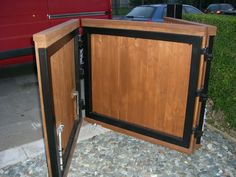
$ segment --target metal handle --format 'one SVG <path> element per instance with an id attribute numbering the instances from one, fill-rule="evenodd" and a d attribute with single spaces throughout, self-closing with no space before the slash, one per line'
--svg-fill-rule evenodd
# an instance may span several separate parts
<path id="1" fill-rule="evenodd" d="M 63 154 L 62 150 L 63 152 L 62 145 L 62 134 L 64 127 L 63 123 L 62 125 L 61 123 L 57 129 L 58 141 L 58 149 L 59 153 L 60 165 L 61 171 L 63 171 Z"/>
<path id="2" fill-rule="evenodd" d="M 79 113 L 79 98 L 78 91 L 73 91 L 72 95 L 74 96 L 72 97 L 76 97 L 76 114 L 78 117 Z"/>

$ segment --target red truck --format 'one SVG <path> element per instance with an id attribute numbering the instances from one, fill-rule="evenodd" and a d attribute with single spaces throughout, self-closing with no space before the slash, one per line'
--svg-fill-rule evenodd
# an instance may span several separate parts
<path id="1" fill-rule="evenodd" d="M 108 19 L 112 18 L 111 13 L 112 10 L 111 5 L 111 0 L 44 0 L 2 0 L 0 7 L 0 68 L 10 65 L 17 64 L 22 64 L 28 62 L 33 61 L 34 50 L 33 45 L 32 35 L 37 32 L 41 31 L 45 29 L 73 18 L 77 18 L 79 19 L 85 17 Z"/>

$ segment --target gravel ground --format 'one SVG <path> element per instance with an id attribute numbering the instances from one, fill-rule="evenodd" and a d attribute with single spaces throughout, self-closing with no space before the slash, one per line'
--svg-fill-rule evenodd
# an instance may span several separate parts
<path id="1" fill-rule="evenodd" d="M 73 156 L 71 167 L 68 176 L 73 177 L 92 177 L 96 176 L 107 177 L 170 177 L 188 176 L 211 177 L 217 176 L 234 177 L 236 176 L 236 143 L 232 142 L 225 138 L 220 134 L 206 128 L 205 131 L 202 142 L 203 146 L 192 155 L 191 156 L 180 153 L 176 151 L 172 150 L 124 135 L 111 131 L 87 140 L 82 141 L 78 144 L 75 152 Z M 37 157 L 11 166 L 0 169 L 0 177 L 18 177 L 47 176 L 46 164 L 44 154 Z"/>

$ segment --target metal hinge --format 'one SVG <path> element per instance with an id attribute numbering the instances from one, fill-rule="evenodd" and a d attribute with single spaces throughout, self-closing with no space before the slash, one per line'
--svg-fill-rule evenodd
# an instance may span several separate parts
<path id="1" fill-rule="evenodd" d="M 198 90 L 197 89 L 196 96 L 199 97 L 201 102 L 203 101 L 207 101 L 208 97 L 208 96 L 205 92 L 204 94 L 204 90 L 202 89 Z"/>
<path id="2" fill-rule="evenodd" d="M 83 44 L 82 35 L 78 35 L 78 45 L 79 49 L 82 49 L 83 48 Z"/>
<path id="3" fill-rule="evenodd" d="M 213 54 L 211 53 L 209 53 L 209 47 L 206 47 L 201 49 L 201 54 L 205 55 L 204 56 L 205 61 L 211 61 L 213 58 Z"/>
<path id="4" fill-rule="evenodd" d="M 79 42 L 78 40 L 79 50 L 79 58 L 80 62 L 79 69 L 79 73 L 80 79 L 84 79 L 84 52 L 83 48 L 84 46 L 82 38 L 82 36 L 79 36 Z"/>
<path id="5" fill-rule="evenodd" d="M 63 123 L 62 125 L 61 123 L 57 129 L 58 141 L 58 148 L 59 154 L 60 168 L 62 172 L 63 170 L 63 155 L 62 140 L 62 134 L 64 127 Z"/>
<path id="6" fill-rule="evenodd" d="M 79 72 L 80 79 L 84 79 L 84 65 L 82 65 L 84 64 L 80 65 Z"/>
<path id="7" fill-rule="evenodd" d="M 203 135 L 203 131 L 198 128 L 198 126 L 194 128 L 193 127 L 192 131 L 194 135 L 195 138 L 199 138 Z"/>
<path id="8" fill-rule="evenodd" d="M 79 49 L 83 49 L 83 41 L 80 39 L 79 38 L 78 45 Z"/>

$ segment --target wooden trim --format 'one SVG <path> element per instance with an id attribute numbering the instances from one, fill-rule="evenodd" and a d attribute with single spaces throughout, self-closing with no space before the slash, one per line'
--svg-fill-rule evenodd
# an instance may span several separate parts
<path id="1" fill-rule="evenodd" d="M 84 18 L 86 19 L 82 19 L 82 26 L 85 27 L 109 28 L 122 29 L 129 29 L 143 31 L 151 31 L 167 33 L 182 34 L 194 36 L 205 36 L 206 34 L 207 26 L 205 25 L 184 24 L 182 24 L 164 23 L 150 22 L 144 22 L 132 21 L 112 20 L 92 19 L 88 19 Z"/>
<path id="2" fill-rule="evenodd" d="M 149 136 L 140 135 L 142 134 L 135 133 L 131 131 L 116 127 L 99 121 L 93 120 L 95 119 L 87 118 L 86 116 L 85 121 L 86 121 L 92 124 L 97 124 L 109 129 L 116 131 L 123 134 L 127 135 L 150 142 L 154 144 L 158 144 L 159 145 L 164 146 L 170 149 L 176 150 L 183 153 L 191 155 L 194 151 L 193 147 L 192 149 L 192 144 L 191 144 L 189 149 L 175 145 L 168 143 L 167 143 L 163 141 L 148 137 Z"/>
<path id="3" fill-rule="evenodd" d="M 50 28 L 40 32 L 33 35 L 33 39 L 36 44 L 37 42 L 37 47 L 40 48 L 46 48 L 48 47 L 66 35 L 72 31 L 73 31 L 79 27 L 79 22 L 77 19 L 73 19 L 68 21 Z"/>
<path id="4" fill-rule="evenodd" d="M 203 26 L 207 27 L 207 33 L 212 36 L 215 36 L 216 34 L 217 27 L 215 26 L 205 24 L 196 22 L 189 21 L 181 19 L 172 18 L 168 17 L 164 17 L 164 22 L 169 23 L 179 24 L 194 25 L 199 26 Z"/>
<path id="5" fill-rule="evenodd" d="M 44 104 L 43 97 L 41 76 L 40 71 L 41 71 L 40 68 L 40 63 L 39 58 L 38 47 L 36 43 L 35 48 L 36 59 L 37 67 L 37 72 L 39 88 L 40 104 L 41 110 L 41 114 L 42 118 L 41 118 L 43 126 L 43 127 L 47 127 L 46 126 L 45 117 Z M 46 155 L 47 159 L 50 159 L 50 156 L 48 143 L 47 130 L 44 128 L 43 128 L 43 132 L 45 148 Z M 48 168 L 49 177 L 52 177 L 51 164 L 49 160 L 47 160 L 47 164 Z"/>

